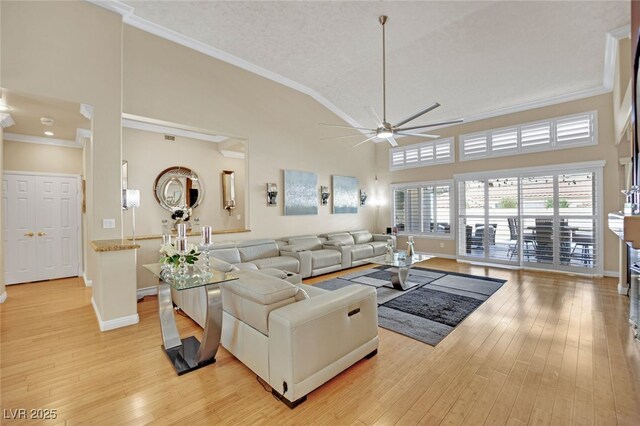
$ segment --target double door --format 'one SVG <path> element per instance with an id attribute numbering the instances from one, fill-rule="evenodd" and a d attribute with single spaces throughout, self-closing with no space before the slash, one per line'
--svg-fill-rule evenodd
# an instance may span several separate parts
<path id="1" fill-rule="evenodd" d="M 2 179 L 3 236 L 4 242 L 5 284 L 13 284 L 74 276 L 79 275 L 79 239 L 80 235 L 78 205 L 78 177 L 48 176 L 6 173 Z"/>

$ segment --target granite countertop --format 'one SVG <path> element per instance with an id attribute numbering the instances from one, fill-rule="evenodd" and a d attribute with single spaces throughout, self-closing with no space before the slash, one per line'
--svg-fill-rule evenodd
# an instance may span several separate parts
<path id="1" fill-rule="evenodd" d="M 126 250 L 131 250 L 140 248 L 140 245 L 128 240 L 118 239 L 112 239 L 108 240 L 95 240 L 90 243 L 95 252 L 106 252 Z"/>

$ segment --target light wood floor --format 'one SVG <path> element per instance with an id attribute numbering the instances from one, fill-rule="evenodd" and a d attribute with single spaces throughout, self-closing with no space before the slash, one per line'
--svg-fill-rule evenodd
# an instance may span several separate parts
<path id="1" fill-rule="evenodd" d="M 615 293 L 615 279 L 596 280 L 545 273 L 521 272 L 459 264 L 450 260 L 432 259 L 424 266 L 507 279 L 507 283 L 435 348 L 380 328 L 380 346 L 378 356 L 361 362 L 310 394 L 306 403 L 291 411 L 262 388 L 254 374 L 222 348 L 216 364 L 178 378 L 162 351 L 155 296 L 139 304 L 140 324 L 104 333 L 100 333 L 90 302 L 91 290 L 75 279 L 12 286 L 8 288 L 9 299 L 1 306 L 0 359 L 1 408 L 57 408 L 59 418 L 46 424 L 211 424 L 419 424 L 574 424 L 640 425 L 640 356 L 627 324 L 628 299 Z M 188 318 L 177 317 L 182 336 L 192 333 L 199 337 L 202 331 Z M 314 283 L 338 274 L 309 280 Z M 2 419 L 3 424 L 21 423 Z"/>

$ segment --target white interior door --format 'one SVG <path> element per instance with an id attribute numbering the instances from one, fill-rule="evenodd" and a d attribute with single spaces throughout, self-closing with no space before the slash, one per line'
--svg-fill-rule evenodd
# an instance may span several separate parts
<path id="1" fill-rule="evenodd" d="M 38 176 L 36 180 L 37 202 L 36 222 L 37 226 L 37 280 L 58 278 L 78 275 L 78 227 L 77 200 L 77 178 Z"/>
<path id="2" fill-rule="evenodd" d="M 34 176 L 18 175 L 4 175 L 2 181 L 3 227 L 5 262 L 5 284 L 12 284 L 37 280 L 36 253 L 36 180 Z"/>
<path id="3" fill-rule="evenodd" d="M 5 284 L 12 284 L 73 276 L 77 276 L 79 271 L 79 237 L 78 186 L 76 177 L 5 174 L 3 178 L 3 230 L 5 242 Z"/>

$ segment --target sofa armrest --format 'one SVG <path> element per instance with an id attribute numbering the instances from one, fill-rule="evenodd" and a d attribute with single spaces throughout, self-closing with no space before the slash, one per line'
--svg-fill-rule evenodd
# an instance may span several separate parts
<path id="1" fill-rule="evenodd" d="M 396 245 L 396 237 L 395 235 L 379 234 L 373 234 L 373 241 L 383 241 L 385 242 L 390 239 L 393 240 L 394 244 L 394 248 Z"/>
<path id="2" fill-rule="evenodd" d="M 312 255 L 310 251 L 291 251 L 281 250 L 279 255 L 284 256 L 293 257 L 299 260 L 300 267 L 299 272 L 303 279 L 311 276 L 312 270 Z"/>
<path id="3" fill-rule="evenodd" d="M 294 245 L 284 245 L 279 247 L 281 253 L 282 252 L 294 252 L 305 251 L 303 250 L 298 248 Z"/>
<path id="4" fill-rule="evenodd" d="M 352 258 L 351 253 L 351 246 L 347 245 L 344 245 L 340 243 L 335 244 L 323 243 L 323 249 L 337 250 L 341 252 L 341 269 L 346 269 L 351 267 Z"/>
<path id="5" fill-rule="evenodd" d="M 378 343 L 377 314 L 377 299 L 375 289 L 369 286 L 359 285 L 353 285 L 323 294 L 279 308 L 269 314 L 269 380 L 272 387 L 290 401 L 295 401 L 342 371 L 377 348 Z M 288 385 L 285 393 L 283 383 Z"/>

